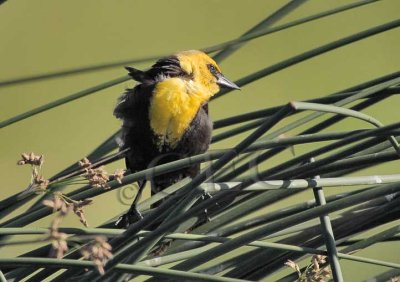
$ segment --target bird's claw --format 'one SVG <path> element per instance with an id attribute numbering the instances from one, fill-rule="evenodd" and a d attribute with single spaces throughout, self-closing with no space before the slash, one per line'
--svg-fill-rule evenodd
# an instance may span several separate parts
<path id="1" fill-rule="evenodd" d="M 208 192 L 204 191 L 203 195 L 201 197 L 202 200 L 205 200 L 213 198 L 213 196 Z M 217 203 L 216 201 L 215 206 L 219 206 L 218 207 L 220 206 L 218 202 Z"/>
<path id="2" fill-rule="evenodd" d="M 141 213 L 135 207 L 134 209 L 130 209 L 127 213 L 118 218 L 118 219 L 115 224 L 118 228 L 128 228 L 131 224 L 141 220 L 143 217 Z"/>
<path id="3" fill-rule="evenodd" d="M 205 200 L 214 197 L 208 192 L 204 191 L 204 192 L 201 197 L 203 199 L 201 200 Z"/>

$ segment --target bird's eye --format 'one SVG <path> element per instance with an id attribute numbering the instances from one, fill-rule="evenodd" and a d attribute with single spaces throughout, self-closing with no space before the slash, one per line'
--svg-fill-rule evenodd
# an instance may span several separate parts
<path id="1" fill-rule="evenodd" d="M 218 72 L 214 65 L 210 64 L 207 65 L 207 66 L 211 73 L 214 75 L 218 74 Z"/>

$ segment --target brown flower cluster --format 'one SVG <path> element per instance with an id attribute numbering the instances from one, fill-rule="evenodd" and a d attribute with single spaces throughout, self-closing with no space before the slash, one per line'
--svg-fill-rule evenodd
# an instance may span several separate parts
<path id="1" fill-rule="evenodd" d="M 294 261 L 290 260 L 287 260 L 287 263 L 286 261 L 285 266 L 289 267 L 293 269 L 298 273 L 299 277 L 301 276 L 301 272 L 298 263 L 297 265 Z"/>
<path id="2" fill-rule="evenodd" d="M 57 229 L 55 230 L 50 230 L 50 233 L 49 238 L 51 241 L 52 247 L 48 256 L 60 259 L 63 258 L 63 257 L 68 250 L 68 245 L 66 240 L 68 236 L 64 233 L 60 232 L 59 233 Z"/>
<path id="3" fill-rule="evenodd" d="M 88 169 L 85 176 L 89 181 L 90 185 L 96 188 L 110 189 L 108 188 L 110 188 L 108 184 L 109 178 L 107 171 L 105 170 L 103 166 L 100 167 L 95 169 Z"/>
<path id="4" fill-rule="evenodd" d="M 32 152 L 30 153 L 22 153 L 21 155 L 22 159 L 17 162 L 18 165 L 22 165 L 29 164 L 37 166 L 41 166 L 43 164 L 44 160 L 44 156 L 42 155 L 36 155 Z"/>
<path id="5" fill-rule="evenodd" d="M 59 211 L 57 215 L 53 220 L 49 229 L 49 238 L 52 242 L 52 248 L 49 255 L 52 257 L 62 258 L 68 250 L 67 240 L 67 234 L 57 231 L 64 217 L 67 216 L 70 211 L 73 211 L 79 218 L 81 222 L 87 227 L 88 225 L 84 213 L 83 206 L 88 205 L 92 203 L 92 199 L 87 199 L 80 201 L 76 201 L 70 200 L 70 202 L 67 201 L 62 193 L 56 192 L 51 200 L 44 200 L 43 203 L 44 205 L 53 209 L 53 213 Z"/>
<path id="6" fill-rule="evenodd" d="M 104 267 L 108 259 L 111 259 L 113 256 L 111 252 L 112 248 L 110 244 L 108 243 L 106 238 L 102 236 L 97 236 L 93 242 L 85 246 L 81 249 L 81 253 L 85 259 L 89 259 L 93 261 L 94 262 L 97 269 L 101 275 L 104 275 L 105 271 L 104 272 Z"/>
<path id="7" fill-rule="evenodd" d="M 44 156 L 42 155 L 36 155 L 32 152 L 30 153 L 25 153 L 21 154 L 22 159 L 17 162 L 18 165 L 22 165 L 29 164 L 32 166 L 32 170 L 31 181 L 30 185 L 27 190 L 30 190 L 37 191 L 44 190 L 48 187 L 49 183 L 50 182 L 46 179 L 40 174 L 41 168 L 44 162 Z"/>
<path id="8" fill-rule="evenodd" d="M 42 204 L 53 209 L 53 213 L 54 212 L 60 211 L 60 214 L 64 216 L 67 215 L 71 208 L 70 207 L 63 197 L 62 193 L 58 192 L 54 192 L 56 193 L 53 193 L 53 198 L 50 200 L 43 200 Z"/>
<path id="9" fill-rule="evenodd" d="M 326 263 L 326 256 L 318 255 L 314 255 L 311 260 L 311 265 L 307 269 L 307 277 L 309 277 L 311 282 L 323 282 L 327 281 L 327 278 L 329 280 L 331 272 L 330 268 L 325 267 L 321 268 L 322 265 Z"/>
<path id="10" fill-rule="evenodd" d="M 84 158 L 80 161 L 78 163 L 81 168 L 87 169 L 91 167 L 92 165 L 90 161 L 85 157 L 86 158 Z"/>
<path id="11" fill-rule="evenodd" d="M 76 201 L 72 203 L 73 207 L 73 212 L 78 216 L 81 223 L 86 227 L 88 227 L 88 225 L 87 221 L 85 217 L 84 209 L 83 208 L 84 206 L 92 204 L 93 200 L 94 199 L 83 199 L 85 200 Z"/>
<path id="12" fill-rule="evenodd" d="M 109 178 L 107 171 L 105 170 L 103 166 L 94 169 L 90 167 L 92 167 L 92 163 L 86 158 L 85 158 L 80 161 L 79 162 L 80 167 L 86 170 L 85 171 L 84 177 L 89 180 L 89 184 L 94 187 L 97 188 L 109 189 L 110 188 L 108 184 Z"/>
<path id="13" fill-rule="evenodd" d="M 49 238 L 52 243 L 52 248 L 50 252 L 49 256 L 61 259 L 68 250 L 68 245 L 66 240 L 68 236 L 64 233 L 58 231 L 59 226 L 63 219 L 71 210 L 71 206 L 67 205 L 67 203 L 57 194 L 55 194 L 52 200 L 43 200 L 43 204 L 53 209 L 53 212 L 59 211 L 59 213 L 53 220 L 49 229 Z"/>
<path id="14" fill-rule="evenodd" d="M 32 185 L 40 188 L 44 190 L 45 189 L 47 188 L 49 184 L 49 180 L 45 179 L 42 175 L 36 174 L 34 174 L 33 177 L 33 181 Z"/>
<path id="15" fill-rule="evenodd" d="M 302 282 L 321 282 L 330 281 L 331 270 L 329 268 L 325 267 L 321 267 L 322 265 L 326 263 L 326 257 L 321 255 L 314 255 L 311 259 L 311 264 L 309 264 L 304 272 L 302 274 L 298 264 L 290 260 L 288 260 L 285 264 L 285 265 L 295 270 L 297 273 L 299 277 L 297 281 Z"/>
<path id="16" fill-rule="evenodd" d="M 66 197 L 61 193 L 57 192 L 53 194 L 53 199 L 49 200 L 44 200 L 43 203 L 44 205 L 49 207 L 53 209 L 53 212 L 60 211 L 60 214 L 63 215 L 60 219 L 64 216 L 70 211 L 72 210 L 78 217 L 81 223 L 86 227 L 88 227 L 88 225 L 83 208 L 84 206 L 92 204 L 93 200 L 89 198 L 83 200 L 77 201 L 70 199 L 66 199 Z M 55 221 L 58 218 L 56 217 Z"/>
<path id="17" fill-rule="evenodd" d="M 113 179 L 114 179 L 120 184 L 122 184 L 122 180 L 124 176 L 125 172 L 125 170 L 123 169 L 116 169 L 113 175 Z"/>
<path id="18" fill-rule="evenodd" d="M 120 184 L 122 184 L 122 180 L 124 176 L 125 170 L 121 169 L 117 169 L 114 173 L 113 175 L 109 176 L 107 172 L 103 166 L 97 168 L 93 168 L 92 169 L 93 165 L 87 158 L 85 158 L 80 161 L 79 162 L 79 166 L 85 170 L 84 178 L 85 177 L 88 181 L 89 179 L 89 184 L 94 187 L 97 188 L 109 189 L 110 187 L 108 183 L 109 181 L 114 179 L 115 180 Z"/>

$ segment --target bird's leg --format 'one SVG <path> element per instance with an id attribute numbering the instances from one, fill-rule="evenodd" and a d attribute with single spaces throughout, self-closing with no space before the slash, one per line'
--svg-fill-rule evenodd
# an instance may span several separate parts
<path id="1" fill-rule="evenodd" d="M 129 210 L 127 214 L 134 219 L 138 219 L 133 221 L 136 221 L 142 219 L 143 217 L 137 207 L 139 201 L 141 197 L 144 186 L 142 188 L 141 186 Z"/>
<path id="2" fill-rule="evenodd" d="M 138 192 L 135 196 L 135 198 L 128 212 L 123 215 L 116 221 L 115 225 L 119 228 L 127 228 L 129 225 L 142 219 L 143 217 L 139 210 L 138 211 L 137 205 L 141 197 L 143 190 L 145 186 L 145 181 L 141 181 L 140 183 L 139 181 L 139 188 Z"/>

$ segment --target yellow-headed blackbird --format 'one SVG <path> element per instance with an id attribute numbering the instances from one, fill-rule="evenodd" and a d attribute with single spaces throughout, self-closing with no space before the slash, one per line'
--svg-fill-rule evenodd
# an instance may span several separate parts
<path id="1" fill-rule="evenodd" d="M 132 89 L 128 89 L 120 98 L 113 114 L 122 120 L 122 149 L 130 148 L 125 158 L 127 168 L 134 172 L 142 170 L 150 167 L 202 153 L 208 149 L 211 140 L 212 124 L 208 115 L 208 107 L 207 103 L 211 97 L 219 91 L 221 87 L 239 89 L 238 86 L 223 76 L 219 67 L 214 60 L 201 51 L 192 50 L 183 52 L 158 60 L 148 71 L 141 71 L 127 66 L 128 73 L 138 84 Z M 200 165 L 193 166 L 174 172 L 151 178 L 151 186 L 152 194 L 156 193 L 187 176 L 194 177 L 199 173 Z M 141 218 L 136 206 L 146 181 L 139 181 L 139 191 L 128 213 L 121 217 L 116 224 L 120 227 L 124 227 Z"/>

